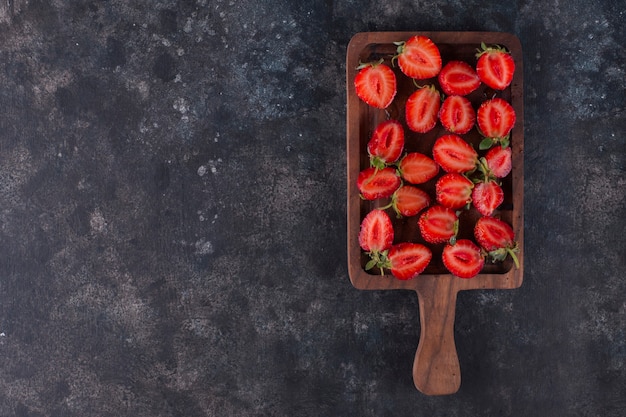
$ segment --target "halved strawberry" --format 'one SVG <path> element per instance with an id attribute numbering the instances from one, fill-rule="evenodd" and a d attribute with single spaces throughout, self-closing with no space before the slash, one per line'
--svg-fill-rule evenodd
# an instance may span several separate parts
<path id="1" fill-rule="evenodd" d="M 360 247 L 367 252 L 382 252 L 389 249 L 393 243 L 394 235 L 394 231 L 390 217 L 384 210 L 376 209 L 369 212 L 364 218 L 361 223 L 359 237 L 358 235 Z"/>
<path id="2" fill-rule="evenodd" d="M 436 200 L 442 205 L 451 209 L 459 209 L 467 206 L 471 201 L 471 196 L 474 183 L 469 179 L 463 175 L 456 173 L 448 173 L 439 178 L 436 184 Z"/>
<path id="3" fill-rule="evenodd" d="M 513 127 L 516 121 L 516 114 L 514 108 L 505 100 L 501 98 L 493 98 L 482 103 L 477 110 L 477 120 L 478 126 L 482 134 L 486 139 L 481 143 L 480 148 L 485 150 L 495 143 L 499 143 L 507 147 L 509 143 L 509 134 Z"/>
<path id="4" fill-rule="evenodd" d="M 456 243 L 446 245 L 443 250 L 442 259 L 445 267 L 454 275 L 460 278 L 473 278 L 481 271 L 484 265 L 484 259 L 478 246 L 468 239 L 459 239 Z"/>
<path id="5" fill-rule="evenodd" d="M 397 46 L 397 54 L 395 58 L 402 72 L 409 77 L 420 80 L 435 77 L 441 69 L 442 65 L 442 61 L 439 49 L 433 41 L 428 37 L 416 35 L 410 38 L 405 42 L 394 42 Z"/>
<path id="6" fill-rule="evenodd" d="M 516 254 L 518 250 L 514 232 L 510 225 L 502 220 L 492 217 L 481 217 L 476 223 L 474 229 L 474 235 L 479 245 L 488 252 L 489 257 L 494 261 L 503 261 L 510 254 L 517 268 L 519 268 L 519 261 Z"/>
<path id="7" fill-rule="evenodd" d="M 404 148 L 404 129 L 401 123 L 395 120 L 387 120 L 378 124 L 375 129 L 371 138 L 368 143 L 367 148 L 370 159 L 370 165 L 382 169 L 387 165 L 393 163 L 398 160 Z"/>
<path id="8" fill-rule="evenodd" d="M 425 133 L 433 129 L 437 122 L 437 118 L 441 103 L 441 98 L 440 94 L 433 85 L 430 85 L 421 87 L 416 91 L 410 95 L 405 104 L 405 116 L 407 125 L 412 131 L 420 133 Z"/>
<path id="9" fill-rule="evenodd" d="M 440 108 L 438 116 L 444 128 L 450 132 L 460 134 L 464 134 L 470 131 L 475 124 L 476 114 L 470 101 L 466 97 L 455 95 L 451 95 L 444 100 Z"/>
<path id="10" fill-rule="evenodd" d="M 395 191 L 392 197 L 392 201 L 391 205 L 399 216 L 409 217 L 417 215 L 421 211 L 430 205 L 430 197 L 428 193 L 414 186 L 408 185 L 403 185 Z"/>
<path id="11" fill-rule="evenodd" d="M 447 95 L 456 95 L 465 96 L 476 90 L 480 85 L 481 81 L 473 68 L 468 63 L 461 61 L 450 61 L 443 67 L 438 76 L 438 81 L 443 92 Z"/>
<path id="12" fill-rule="evenodd" d="M 512 166 L 512 151 L 510 147 L 496 146 L 488 151 L 484 158 L 484 162 L 486 163 L 488 171 L 497 178 L 504 178 L 511 172 Z"/>
<path id="13" fill-rule="evenodd" d="M 397 92 L 397 87 L 396 76 L 392 69 L 381 61 L 361 64 L 357 67 L 358 73 L 356 74 L 354 82 L 357 96 L 370 106 L 383 109 L 388 107 L 393 100 Z"/>
<path id="14" fill-rule="evenodd" d="M 382 274 L 384 274 L 384 268 L 388 267 L 388 261 L 387 256 L 389 248 L 393 245 L 394 231 L 393 226 L 388 214 L 384 210 L 376 209 L 369 212 L 362 221 L 358 238 L 360 247 L 367 252 L 370 259 L 365 266 L 366 271 L 375 267 L 379 268 Z"/>
<path id="15" fill-rule="evenodd" d="M 424 245 L 417 243 L 404 242 L 392 246 L 388 253 L 389 265 L 392 273 L 397 279 L 404 280 L 412 279 L 423 272 L 430 262 L 432 258 L 432 251 Z"/>
<path id="16" fill-rule="evenodd" d="M 476 56 L 478 59 L 476 68 L 476 72 L 482 82 L 488 86 L 496 90 L 504 90 L 512 81 L 515 70 L 515 63 L 510 53 L 503 47 L 496 45 L 489 47 L 482 42 L 481 48 L 477 50 Z"/>
<path id="17" fill-rule="evenodd" d="M 400 161 L 398 165 L 398 170 L 402 178 L 408 182 L 414 184 L 421 184 L 426 182 L 435 177 L 439 171 L 439 165 L 434 160 L 423 154 L 418 152 L 411 152 L 404 156 Z"/>
<path id="18" fill-rule="evenodd" d="M 418 223 L 422 237 L 427 242 L 436 244 L 455 240 L 458 229 L 458 217 L 454 210 L 441 205 L 437 205 L 430 208 L 420 216 Z"/>
<path id="19" fill-rule="evenodd" d="M 472 171 L 476 168 L 478 161 L 478 155 L 471 145 L 458 135 L 452 134 L 448 134 L 440 137 L 436 140 L 433 146 L 433 158 L 441 167 L 444 171 L 449 172 L 464 173 Z"/>
<path id="20" fill-rule="evenodd" d="M 484 216 L 491 216 L 504 200 L 504 194 L 502 189 L 498 183 L 492 180 L 488 179 L 486 181 L 475 184 L 472 194 L 472 203 L 477 210 Z"/>
<path id="21" fill-rule="evenodd" d="M 360 172 L 357 178 L 357 185 L 362 197 L 366 200 L 374 200 L 380 198 L 390 197 L 401 184 L 401 179 L 397 174 L 395 169 L 390 167 L 380 169 L 373 167 L 369 167 Z"/>

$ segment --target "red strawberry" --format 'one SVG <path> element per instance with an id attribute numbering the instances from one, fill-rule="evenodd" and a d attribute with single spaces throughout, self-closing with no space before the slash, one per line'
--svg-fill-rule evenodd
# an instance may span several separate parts
<path id="1" fill-rule="evenodd" d="M 504 200 L 504 194 L 502 189 L 499 184 L 492 180 L 489 180 L 475 184 L 472 194 L 472 203 L 477 210 L 484 216 L 491 216 Z"/>
<path id="2" fill-rule="evenodd" d="M 437 205 L 430 208 L 420 216 L 418 223 L 423 239 L 430 243 L 442 243 L 447 241 L 454 240 L 458 231 L 458 218 L 455 212 L 451 209 L 440 205 Z"/>
<path id="3" fill-rule="evenodd" d="M 454 244 L 449 244 L 444 247 L 442 255 L 442 259 L 445 267 L 454 275 L 460 278 L 473 278 L 481 271 L 484 265 L 484 259 L 481 254 L 480 248 L 468 239 L 460 239 Z"/>
<path id="4" fill-rule="evenodd" d="M 408 77 L 421 80 L 431 78 L 437 76 L 442 66 L 442 61 L 439 49 L 430 38 L 423 36 L 413 36 L 405 42 L 396 42 L 397 48 L 397 53 L 396 58 L 401 71 Z"/>
<path id="5" fill-rule="evenodd" d="M 488 151 L 484 158 L 484 162 L 486 163 L 488 171 L 497 178 L 504 178 L 511 172 L 512 166 L 512 151 L 510 147 L 496 146 Z"/>
<path id="6" fill-rule="evenodd" d="M 371 138 L 368 143 L 367 148 L 370 159 L 371 166 L 377 167 L 382 170 L 388 164 L 394 163 L 400 156 L 404 148 L 404 131 L 403 127 L 398 121 L 392 120 L 380 122 L 375 129 Z"/>
<path id="7" fill-rule="evenodd" d="M 479 107 L 477 113 L 477 120 L 478 126 L 481 132 L 487 139 L 485 143 L 481 143 L 481 149 L 487 149 L 495 142 L 499 142 L 504 146 L 508 146 L 509 134 L 516 121 L 516 116 L 515 111 L 511 105 L 505 100 L 501 98 L 493 98 L 482 103 Z"/>
<path id="8" fill-rule="evenodd" d="M 398 169 L 402 178 L 408 182 L 414 184 L 421 184 L 426 182 L 435 177 L 439 171 L 439 167 L 435 161 L 423 154 L 416 152 L 412 152 L 403 157 L 398 164 Z"/>
<path id="9" fill-rule="evenodd" d="M 398 215 L 408 217 L 417 215 L 421 211 L 430 205 L 430 197 L 426 192 L 416 187 L 408 185 L 403 185 L 395 191 L 392 197 L 392 206 Z"/>
<path id="10" fill-rule="evenodd" d="M 357 186 L 363 198 L 367 200 L 374 200 L 380 198 L 390 197 L 401 184 L 401 179 L 397 174 L 395 169 L 390 167 L 382 169 L 371 167 L 360 172 L 357 178 Z"/>
<path id="11" fill-rule="evenodd" d="M 405 109 L 405 116 L 408 127 L 413 131 L 420 133 L 426 133 L 436 126 L 437 118 L 441 103 L 441 98 L 440 94 L 433 85 L 421 87 L 416 91 L 410 95 L 406 102 Z"/>
<path id="12" fill-rule="evenodd" d="M 495 261 L 503 261 L 510 254 L 517 268 L 519 268 L 519 262 L 516 253 L 518 250 L 514 232 L 509 224 L 499 219 L 492 217 L 481 217 L 477 222 L 474 229 L 474 235 L 479 245 L 488 252 L 491 259 Z"/>
<path id="13" fill-rule="evenodd" d="M 448 173 L 439 178 L 436 184 L 436 200 L 442 205 L 451 209 L 459 209 L 468 205 L 471 201 L 472 190 L 474 185 L 473 182 L 463 175 L 456 173 Z"/>
<path id="14" fill-rule="evenodd" d="M 456 95 L 446 97 L 442 104 L 438 115 L 442 125 L 447 130 L 453 133 L 464 134 L 470 131 L 474 125 L 476 117 L 476 114 L 470 101 L 464 97 Z"/>
<path id="15" fill-rule="evenodd" d="M 423 272 L 430 262 L 432 258 L 432 251 L 422 244 L 416 243 L 403 242 L 392 246 L 388 253 L 388 259 L 391 272 L 397 279 L 404 280 L 412 279 Z"/>
<path id="16" fill-rule="evenodd" d="M 458 135 L 452 134 L 448 134 L 438 138 L 433 145 L 433 158 L 441 167 L 444 171 L 449 172 L 464 173 L 472 171 L 476 168 L 478 161 L 478 155 L 471 145 Z"/>
<path id="17" fill-rule="evenodd" d="M 393 100 L 397 92 L 397 85 L 395 73 L 389 66 L 383 64 L 382 60 L 378 62 L 361 64 L 357 68 L 358 72 L 354 79 L 356 93 L 359 98 L 370 106 L 383 109 L 388 107 Z"/>
<path id="18" fill-rule="evenodd" d="M 456 95 L 465 96 L 476 90 L 480 85 L 481 81 L 473 68 L 468 63 L 461 61 L 450 61 L 443 67 L 438 76 L 438 80 L 442 90 L 447 95 Z"/>
<path id="19" fill-rule="evenodd" d="M 477 50 L 476 56 L 478 59 L 476 68 L 476 72 L 482 82 L 488 86 L 496 90 L 504 90 L 512 81 L 515 70 L 515 63 L 510 53 L 504 48 L 496 45 L 489 47 L 482 43 L 481 48 Z"/>
<path id="20" fill-rule="evenodd" d="M 389 249 L 393 242 L 394 236 L 394 232 L 391 220 L 388 214 L 382 210 L 376 209 L 369 212 L 365 217 L 361 223 L 359 237 L 358 235 L 360 247 L 367 252 L 382 252 Z"/>

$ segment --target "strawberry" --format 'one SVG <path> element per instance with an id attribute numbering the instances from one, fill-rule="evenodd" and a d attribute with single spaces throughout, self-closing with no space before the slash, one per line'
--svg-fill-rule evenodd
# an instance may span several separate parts
<path id="1" fill-rule="evenodd" d="M 452 134 L 448 134 L 438 138 L 433 145 L 433 158 L 441 167 L 444 171 L 449 172 L 464 173 L 473 171 L 476 167 L 478 162 L 478 155 L 471 145 L 458 135 Z"/>
<path id="2" fill-rule="evenodd" d="M 476 67 L 476 72 L 481 81 L 494 90 L 503 90 L 511 84 L 515 70 L 515 63 L 510 53 L 504 48 L 500 46 L 488 46 L 482 43 L 481 48 L 477 50 L 476 56 L 478 59 Z"/>
<path id="3" fill-rule="evenodd" d="M 428 37 L 416 35 L 410 38 L 405 42 L 397 42 L 393 43 L 397 46 L 397 54 L 395 57 L 402 72 L 409 77 L 420 80 L 435 77 L 441 69 L 442 65 L 442 61 L 439 49 L 433 41 Z"/>
<path id="4" fill-rule="evenodd" d="M 418 224 L 422 237 L 426 241 L 430 243 L 442 243 L 448 241 L 454 241 L 458 230 L 458 217 L 453 210 L 441 205 L 437 205 L 430 208 L 419 217 Z"/>
<path id="5" fill-rule="evenodd" d="M 504 200 L 504 194 L 502 189 L 498 183 L 492 180 L 488 179 L 486 181 L 475 184 L 472 194 L 472 203 L 477 210 L 484 216 L 491 216 Z"/>
<path id="6" fill-rule="evenodd" d="M 443 67 L 438 76 L 438 81 L 443 92 L 447 95 L 455 95 L 464 96 L 469 94 L 477 89 L 481 83 L 480 79 L 473 68 L 468 63 L 461 61 L 450 61 Z"/>
<path id="7" fill-rule="evenodd" d="M 404 131 L 403 127 L 398 121 L 392 120 L 388 120 L 382 122 L 377 125 L 367 146 L 368 153 L 370 157 L 370 165 L 382 169 L 387 165 L 396 162 L 400 156 L 404 148 Z"/>
<path id="8" fill-rule="evenodd" d="M 395 191 L 392 197 L 391 205 L 399 216 L 409 217 L 417 215 L 421 211 L 430 205 L 430 196 L 424 191 L 416 187 L 408 185 L 403 185 Z"/>
<path id="9" fill-rule="evenodd" d="M 476 114 L 470 101 L 466 97 L 455 95 L 447 97 L 442 104 L 438 116 L 444 128 L 450 132 L 460 134 L 464 134 L 470 131 L 474 125 L 476 117 Z"/>
<path id="10" fill-rule="evenodd" d="M 442 258 L 444 265 L 452 274 L 460 278 L 473 278 L 481 271 L 484 265 L 484 259 L 478 246 L 468 239 L 460 239 L 453 244 L 448 244 L 443 248 Z"/>
<path id="11" fill-rule="evenodd" d="M 402 178 L 408 182 L 414 184 L 421 184 L 426 182 L 435 177 L 439 171 L 439 167 L 437 163 L 427 156 L 418 152 L 412 152 L 403 157 L 398 164 L 398 170 Z"/>
<path id="12" fill-rule="evenodd" d="M 498 142 L 504 146 L 508 146 L 509 142 L 509 134 L 516 121 L 516 113 L 512 106 L 505 100 L 501 98 L 493 98 L 482 103 L 477 110 L 477 120 L 478 126 L 482 134 L 486 138 L 480 145 L 480 149 L 488 149 L 493 144 Z"/>
<path id="13" fill-rule="evenodd" d="M 412 279 L 423 272 L 430 262 L 432 258 L 432 251 L 424 245 L 417 243 L 404 242 L 392 246 L 388 253 L 388 259 L 391 272 L 397 279 L 404 280 Z"/>
<path id="14" fill-rule="evenodd" d="M 503 261 L 510 254 L 517 268 L 519 268 L 519 262 L 516 253 L 518 250 L 514 232 L 509 224 L 499 219 L 492 217 L 481 217 L 476 223 L 474 229 L 474 235 L 478 243 L 484 250 L 488 252 L 489 257 L 494 261 Z"/>
<path id="15" fill-rule="evenodd" d="M 369 270 L 375 267 L 380 268 L 382 274 L 384 269 L 387 265 L 387 255 L 389 248 L 393 245 L 394 233 L 393 226 L 388 214 L 382 210 L 376 209 L 369 212 L 362 221 L 358 238 L 360 247 L 369 255 L 370 259 L 364 269 Z"/>
<path id="16" fill-rule="evenodd" d="M 369 167 L 360 172 L 357 178 L 357 185 L 362 197 L 366 200 L 374 200 L 380 198 L 390 197 L 401 184 L 401 179 L 397 174 L 395 169 L 390 167 L 380 169 L 373 167 Z"/>
<path id="17" fill-rule="evenodd" d="M 510 147 L 496 146 L 488 151 L 484 158 L 481 158 L 481 163 L 485 163 L 489 172 L 492 175 L 497 178 L 504 178 L 511 172 L 512 166 L 512 151 Z"/>
<path id="18" fill-rule="evenodd" d="M 359 237 L 358 235 L 360 247 L 367 252 L 382 252 L 389 249 L 393 242 L 394 236 L 394 232 L 391 220 L 388 214 L 384 210 L 376 209 L 369 212 L 365 217 L 361 223 Z"/>
<path id="19" fill-rule="evenodd" d="M 421 87 L 409 96 L 405 105 L 405 116 L 407 125 L 412 131 L 420 133 L 425 133 L 433 129 L 437 122 L 437 118 L 441 103 L 441 98 L 440 94 L 433 85 Z"/>
<path id="20" fill-rule="evenodd" d="M 360 71 L 356 74 L 354 82 L 357 96 L 364 102 L 373 107 L 383 109 L 388 107 L 393 100 L 397 92 L 397 83 L 395 74 L 390 67 L 382 63 L 383 60 L 376 62 L 360 64 L 356 69 Z"/>
<path id="21" fill-rule="evenodd" d="M 459 209 L 467 206 L 471 201 L 472 190 L 474 185 L 473 182 L 463 175 L 456 173 L 448 173 L 439 178 L 436 184 L 436 200 L 442 205 L 451 209 Z"/>

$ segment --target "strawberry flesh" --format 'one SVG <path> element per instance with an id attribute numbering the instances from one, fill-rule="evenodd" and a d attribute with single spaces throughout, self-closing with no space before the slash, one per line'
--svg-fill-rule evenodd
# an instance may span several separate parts
<path id="1" fill-rule="evenodd" d="M 472 190 L 474 185 L 473 182 L 463 175 L 456 173 L 448 173 L 437 179 L 436 188 L 436 198 L 439 203 L 440 204 L 451 209 L 459 209 L 467 206 L 471 199 Z"/>
<path id="2" fill-rule="evenodd" d="M 501 187 L 494 181 L 488 180 L 485 182 L 481 182 L 475 185 L 472 194 L 472 203 L 477 210 L 484 216 L 491 216 L 504 200 L 504 193 Z"/>
<path id="3" fill-rule="evenodd" d="M 373 107 L 383 109 L 388 107 L 393 100 L 397 92 L 397 83 L 395 74 L 391 68 L 385 64 L 381 63 L 368 63 L 357 67 L 360 69 L 354 79 L 356 94 L 361 100 Z"/>
<path id="4" fill-rule="evenodd" d="M 497 178 L 504 178 L 511 172 L 512 166 L 512 151 L 510 147 L 495 146 L 489 150 L 485 156 L 485 160 L 487 165 L 488 171 Z"/>
<path id="5" fill-rule="evenodd" d="M 405 104 L 405 115 L 407 126 L 413 131 L 419 133 L 425 133 L 431 130 L 435 127 L 441 103 L 441 97 L 438 91 L 432 86 L 425 86 L 420 88 L 410 95 Z"/>
<path id="6" fill-rule="evenodd" d="M 424 245 L 417 243 L 404 242 L 392 246 L 388 254 L 388 258 L 391 268 L 391 272 L 397 279 L 404 280 L 412 279 L 423 272 L 430 262 L 432 258 L 432 251 Z"/>
<path id="7" fill-rule="evenodd" d="M 426 182 L 435 177 L 439 171 L 439 165 L 434 160 L 423 154 L 418 152 L 411 152 L 402 158 L 398 165 L 398 169 L 402 178 L 406 181 L 413 184 L 421 184 Z"/>
<path id="8" fill-rule="evenodd" d="M 357 186 L 363 198 L 367 200 L 374 200 L 376 199 L 390 197 L 401 184 L 401 180 L 394 168 L 389 167 L 382 169 L 371 167 L 360 172 L 357 178 Z"/>
<path id="9" fill-rule="evenodd" d="M 426 241 L 434 244 L 446 242 L 455 237 L 458 230 L 458 218 L 455 212 L 451 209 L 440 205 L 437 205 L 430 208 L 420 216 L 418 223 L 422 237 Z"/>
<path id="10" fill-rule="evenodd" d="M 479 107 L 477 113 L 477 120 L 478 126 L 483 135 L 488 138 L 501 139 L 507 137 L 514 126 L 516 119 L 516 113 L 512 106 L 505 100 L 501 98 L 493 98 L 482 103 Z"/>
<path id="11" fill-rule="evenodd" d="M 378 124 L 374 131 L 372 136 L 367 146 L 368 152 L 370 159 L 371 165 L 381 168 L 385 168 L 385 165 L 393 163 L 398 160 L 404 148 L 404 129 L 400 122 L 393 120 L 387 120 Z"/>
<path id="12" fill-rule="evenodd" d="M 484 259 L 481 254 L 480 248 L 470 240 L 466 239 L 460 239 L 454 244 L 449 244 L 444 247 L 442 255 L 442 259 L 445 267 L 454 275 L 458 277 L 467 279 L 475 277 L 482 269 L 484 265 Z"/>
<path id="13" fill-rule="evenodd" d="M 444 171 L 449 172 L 464 173 L 472 171 L 476 168 L 478 161 L 478 155 L 471 145 L 458 135 L 452 134 L 448 134 L 438 138 L 433 146 L 433 158 L 441 167 Z"/>
<path id="14" fill-rule="evenodd" d="M 393 242 L 394 236 L 394 231 L 390 217 L 385 211 L 376 209 L 369 212 L 365 217 L 361 223 L 359 238 L 360 247 L 367 252 L 381 252 L 390 248 Z"/>
<path id="15" fill-rule="evenodd" d="M 404 185 L 397 189 L 392 198 L 392 204 L 397 214 L 406 217 L 414 216 L 430 205 L 430 196 L 424 191 L 414 186 L 408 185 Z"/>
<path id="16" fill-rule="evenodd" d="M 443 67 L 438 76 L 438 81 L 443 92 L 447 95 L 454 95 L 465 96 L 478 89 L 481 83 L 480 79 L 473 68 L 468 63 L 461 61 L 450 61 Z"/>
<path id="17" fill-rule="evenodd" d="M 416 35 L 410 38 L 405 42 L 397 42 L 398 48 L 397 62 L 402 72 L 409 77 L 420 80 L 431 78 L 437 76 L 441 69 L 442 65 L 442 61 L 439 49 L 435 43 L 428 37 Z"/>
<path id="18" fill-rule="evenodd" d="M 477 55 L 478 59 L 476 68 L 476 72 L 482 82 L 488 86 L 496 90 L 503 90 L 511 84 L 515 70 L 515 63 L 511 55 L 505 49 L 498 46 L 488 47 L 483 44 Z"/>
<path id="19" fill-rule="evenodd" d="M 456 95 L 446 97 L 440 108 L 439 118 L 444 128 L 450 132 L 460 134 L 468 133 L 473 127 L 475 123 L 476 115 L 471 103 L 467 98 Z"/>

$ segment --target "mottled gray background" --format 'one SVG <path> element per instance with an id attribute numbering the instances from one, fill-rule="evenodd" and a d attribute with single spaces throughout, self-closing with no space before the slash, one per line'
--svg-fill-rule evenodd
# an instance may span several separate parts
<path id="1" fill-rule="evenodd" d="M 624 416 L 626 412 L 626 227 L 625 4 L 622 0 L 434 1 L 308 1 L 150 0 L 128 1 L 10 0 L 0 3 L 0 415 L 29 417 L 290 416 Z M 410 372 L 420 330 L 415 292 L 358 292 L 349 283 L 346 264 L 345 57 L 347 42 L 356 32 L 386 30 L 479 30 L 515 32 L 524 47 L 526 208 L 525 281 L 520 290 L 459 293 L 455 332 L 463 378 L 461 390 L 453 396 L 429 398 L 414 389 Z"/>

